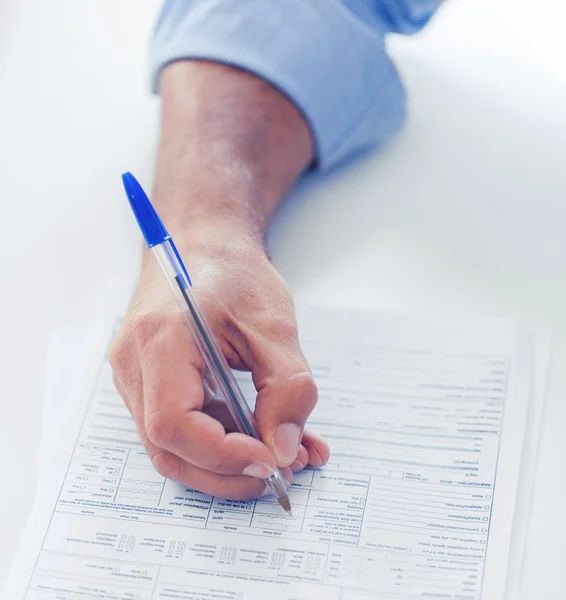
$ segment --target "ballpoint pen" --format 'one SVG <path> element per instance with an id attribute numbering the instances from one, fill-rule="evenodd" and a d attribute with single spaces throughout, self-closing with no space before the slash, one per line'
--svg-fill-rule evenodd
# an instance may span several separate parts
<path id="1" fill-rule="evenodd" d="M 177 301 L 186 322 L 198 347 L 204 358 L 206 367 L 214 379 L 240 432 L 261 440 L 261 435 L 255 419 L 211 330 L 191 290 L 192 282 L 172 239 L 141 186 L 132 174 L 128 172 L 122 175 L 123 184 L 131 206 L 148 248 L 156 258 Z M 285 511 L 291 516 L 291 505 L 281 473 L 277 468 L 272 475 L 264 481 Z"/>

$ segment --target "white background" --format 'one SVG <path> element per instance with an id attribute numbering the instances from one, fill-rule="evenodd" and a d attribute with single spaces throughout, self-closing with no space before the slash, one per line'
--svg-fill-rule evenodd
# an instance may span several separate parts
<path id="1" fill-rule="evenodd" d="M 539 457 L 524 579 L 525 598 L 563 598 L 566 594 L 566 386 L 563 375 L 566 346 L 566 76 L 565 6 L 550 0 L 452 0 L 424 34 L 409 40 L 392 40 L 391 49 L 408 88 L 410 117 L 406 129 L 389 147 L 327 177 L 311 180 L 286 204 L 273 228 L 270 243 L 275 261 L 299 302 L 455 314 L 511 316 L 556 331 L 555 359 Z M 160 3 L 154 0 L 0 0 L 0 507 L 0 583 L 32 504 L 36 472 L 47 336 L 54 322 L 83 323 L 91 315 L 93 294 L 114 276 L 134 281 L 140 238 L 121 189 L 120 172 L 131 169 L 150 188 L 158 119 L 158 101 L 148 94 L 147 52 L 149 35 Z"/>

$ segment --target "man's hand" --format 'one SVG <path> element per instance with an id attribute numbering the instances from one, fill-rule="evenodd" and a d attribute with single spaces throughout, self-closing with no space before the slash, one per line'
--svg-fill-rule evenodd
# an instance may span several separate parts
<path id="1" fill-rule="evenodd" d="M 286 287 L 268 259 L 263 240 L 270 218 L 289 187 L 313 157 L 309 130 L 299 113 L 282 95 L 261 80 L 231 68 L 205 63 L 183 62 L 168 67 L 162 76 L 163 124 L 154 197 L 154 202 L 173 236 L 194 282 L 193 290 L 231 367 L 251 371 L 258 394 L 255 413 L 265 443 L 233 431 L 233 423 L 225 407 L 211 398 L 203 381 L 204 363 L 152 256 L 145 255 L 140 280 L 126 319 L 109 353 L 116 385 L 132 415 L 154 465 L 161 474 L 207 493 L 235 499 L 257 497 L 265 490 L 262 481 L 278 465 L 290 484 L 293 472 L 309 464 L 318 467 L 328 461 L 328 445 L 318 436 L 303 427 L 318 398 L 310 369 L 300 349 L 292 301 Z"/>

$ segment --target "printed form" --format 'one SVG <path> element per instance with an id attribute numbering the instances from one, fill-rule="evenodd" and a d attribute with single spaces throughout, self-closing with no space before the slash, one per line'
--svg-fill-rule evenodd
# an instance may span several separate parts
<path id="1" fill-rule="evenodd" d="M 35 511 L 32 530 L 15 564 L 3 600 L 51 600 L 99 599 L 108 600 L 254 600 L 262 598 L 347 600 L 435 598 L 487 600 L 504 598 L 516 495 L 532 377 L 532 345 L 511 323 L 500 321 L 469 322 L 422 320 L 386 314 L 310 309 L 299 312 L 302 342 L 319 388 L 319 403 L 308 425 L 327 438 L 333 454 L 326 468 L 297 473 L 290 494 L 294 517 L 287 517 L 273 499 L 237 502 L 211 497 L 159 476 L 148 459 L 126 408 L 112 385 L 110 366 L 104 361 L 74 427 L 67 426 L 68 450 L 50 499 L 44 494 Z M 250 400 L 255 397 L 250 378 L 239 372 L 238 379 Z"/>

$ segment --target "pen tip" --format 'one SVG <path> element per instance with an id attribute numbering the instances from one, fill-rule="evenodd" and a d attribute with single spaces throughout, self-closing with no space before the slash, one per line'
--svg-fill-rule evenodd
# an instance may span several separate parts
<path id="1" fill-rule="evenodd" d="M 279 498 L 278 499 L 279 504 L 280 504 L 285 511 L 291 516 L 292 516 L 292 514 L 290 502 L 289 497 L 286 495 Z"/>

